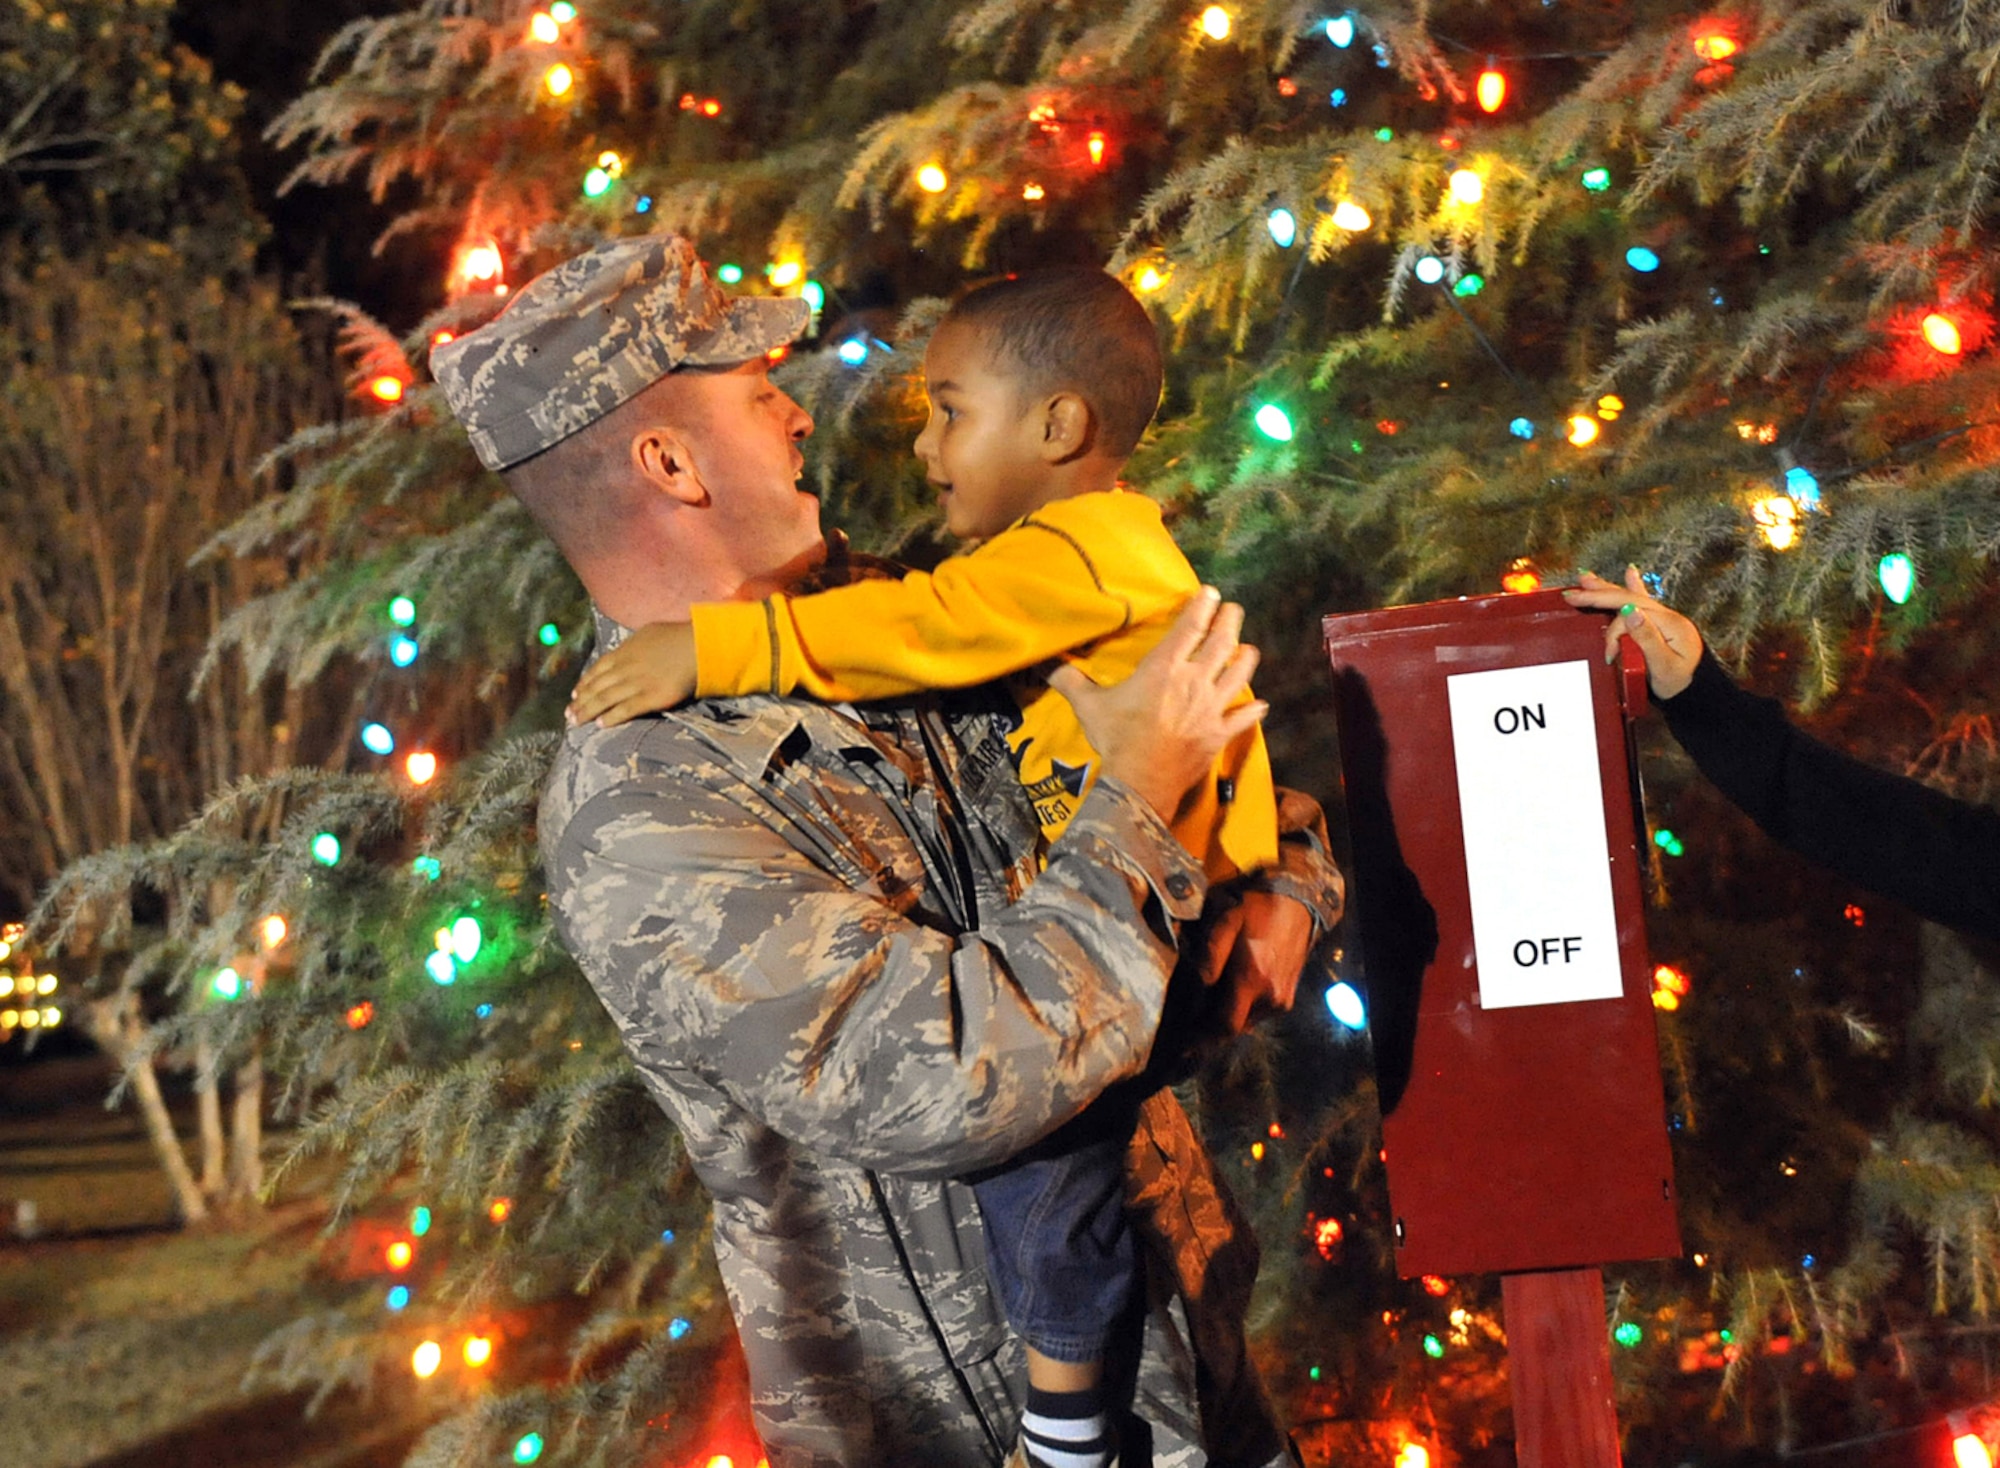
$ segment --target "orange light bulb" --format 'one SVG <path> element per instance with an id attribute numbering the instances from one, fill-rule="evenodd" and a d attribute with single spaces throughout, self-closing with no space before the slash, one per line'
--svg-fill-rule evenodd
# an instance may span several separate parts
<path id="1" fill-rule="evenodd" d="M 1498 111 L 1503 104 L 1507 91 L 1507 82 L 1504 74 L 1495 69 L 1489 68 L 1479 75 L 1476 87 L 1476 97 L 1481 110 L 1490 114 Z"/>
<path id="2" fill-rule="evenodd" d="M 434 754 L 426 751 L 418 751 L 410 754 L 406 761 L 406 773 L 413 784 L 421 785 L 429 783 L 438 773 L 438 759 Z"/>
<path id="3" fill-rule="evenodd" d="M 367 387 L 368 393 L 382 403 L 391 404 L 399 402 L 405 394 L 406 386 L 402 378 L 389 372 L 377 375 L 370 380 Z"/>

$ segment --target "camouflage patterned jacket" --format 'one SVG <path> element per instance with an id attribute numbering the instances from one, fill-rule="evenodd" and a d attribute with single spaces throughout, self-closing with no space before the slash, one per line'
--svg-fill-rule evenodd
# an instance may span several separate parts
<path id="1" fill-rule="evenodd" d="M 749 1363 L 754 1414 L 774 1468 L 999 1465 L 1014 1444 L 1025 1361 L 984 1279 L 982 1232 L 970 1190 L 953 1177 L 1012 1156 L 1148 1061 L 1181 925 L 1201 912 L 1204 875 L 1150 808 L 1114 781 L 1101 782 L 1035 876 L 1036 820 L 1014 777 L 995 709 L 933 703 L 852 711 L 758 696 L 702 703 L 607 730 L 587 725 L 566 737 L 544 796 L 540 830 L 557 927 L 614 1018 L 648 1086 L 683 1134 L 694 1168 L 713 1196 L 716 1250 Z M 1146 1104 L 1130 1194 L 1158 1256 L 1150 1315 L 1136 1399 L 1160 1464 L 1288 1462 L 1242 1347 L 1241 1316 L 1256 1263 L 1254 1244 L 1170 1092 Z M 1339 881 L 1317 843 L 1302 843 L 1265 880 L 1309 901 L 1324 924 L 1339 916 Z M 624 630 L 599 616 L 599 647 L 613 646 Z"/>

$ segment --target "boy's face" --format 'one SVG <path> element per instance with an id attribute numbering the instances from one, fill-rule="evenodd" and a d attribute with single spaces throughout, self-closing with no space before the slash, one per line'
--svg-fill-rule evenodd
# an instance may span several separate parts
<path id="1" fill-rule="evenodd" d="M 962 540 L 988 539 L 1044 504 L 1056 486 L 1042 451 L 1044 418 L 1040 405 L 1019 400 L 1015 379 L 987 348 L 978 329 L 947 321 L 933 334 L 924 363 L 930 415 L 914 446 L 931 482 L 940 487 L 947 529 Z"/>

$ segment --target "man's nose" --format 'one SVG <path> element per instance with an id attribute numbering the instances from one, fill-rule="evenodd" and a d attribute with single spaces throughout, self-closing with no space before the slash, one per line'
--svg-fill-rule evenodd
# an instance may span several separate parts
<path id="1" fill-rule="evenodd" d="M 802 441 L 814 432 L 815 424 L 813 418 L 802 406 L 788 396 L 787 400 L 790 410 L 788 425 L 789 436 L 796 441 Z"/>

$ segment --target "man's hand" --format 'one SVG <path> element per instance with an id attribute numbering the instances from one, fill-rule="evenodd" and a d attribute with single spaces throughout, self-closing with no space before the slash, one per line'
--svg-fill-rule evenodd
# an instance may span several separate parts
<path id="1" fill-rule="evenodd" d="M 1629 635 L 1645 659 L 1651 691 L 1662 701 L 1673 697 L 1687 688 L 1702 657 L 1702 642 L 1698 629 L 1689 619 L 1651 597 L 1639 569 L 1628 566 L 1623 587 L 1590 573 L 1583 573 L 1577 588 L 1564 590 L 1564 598 L 1574 607 L 1616 612 L 1606 631 L 1606 661 L 1615 658 L 1618 638 Z"/>
<path id="2" fill-rule="evenodd" d="M 655 623 L 636 629 L 617 647 L 601 656 L 577 683 L 566 717 L 571 726 L 597 720 L 607 728 L 640 715 L 670 708 L 692 697 L 696 686 L 696 661 L 692 625 L 687 623 Z"/>
<path id="3" fill-rule="evenodd" d="M 1164 638 L 1123 682 L 1100 687 L 1073 665 L 1056 669 L 1047 682 L 1070 702 L 1089 741 L 1102 758 L 1102 772 L 1134 790 L 1166 820 L 1171 822 L 1188 790 L 1205 775 L 1222 749 L 1262 719 L 1269 707 L 1260 700 L 1229 706 L 1247 687 L 1258 660 L 1255 648 L 1238 643 L 1243 611 L 1206 586 L 1190 600 Z"/>
<path id="4" fill-rule="evenodd" d="M 1257 1012 L 1267 1008 L 1288 1012 L 1294 1004 L 1298 982 L 1313 940 L 1313 916 L 1309 908 L 1291 898 L 1253 889 L 1242 892 L 1237 903 L 1218 916 L 1207 933 L 1207 948 L 1201 973 L 1205 985 L 1220 988 L 1213 1012 L 1229 1036 L 1242 1035 Z"/>

